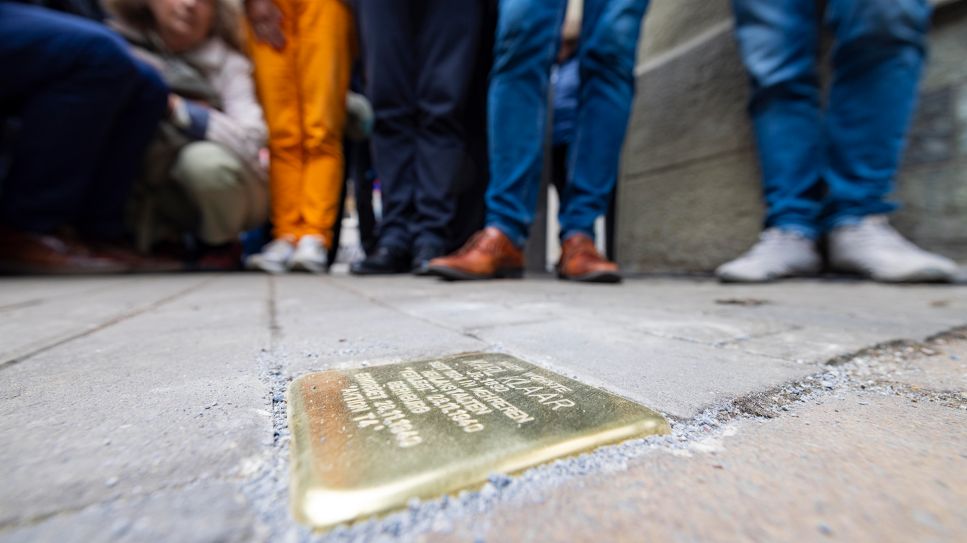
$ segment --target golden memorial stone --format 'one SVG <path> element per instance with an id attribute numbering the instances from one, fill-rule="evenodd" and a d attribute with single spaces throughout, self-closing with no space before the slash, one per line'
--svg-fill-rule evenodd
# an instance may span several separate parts
<path id="1" fill-rule="evenodd" d="M 427 499 L 483 484 L 492 473 L 513 473 L 548 461 L 628 439 L 670 432 L 668 424 L 660 414 L 633 402 L 503 354 L 481 353 L 358 369 L 325 371 L 301 376 L 288 389 L 289 423 L 292 435 L 292 505 L 298 521 L 321 528 L 404 507 L 411 498 Z"/>

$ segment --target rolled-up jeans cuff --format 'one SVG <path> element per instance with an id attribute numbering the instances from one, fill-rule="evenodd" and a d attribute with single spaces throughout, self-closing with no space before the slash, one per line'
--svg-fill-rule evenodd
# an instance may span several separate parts
<path id="1" fill-rule="evenodd" d="M 819 238 L 820 234 L 819 228 L 794 222 L 784 223 L 779 222 L 768 226 L 785 231 L 794 232 L 798 233 L 809 239 L 816 240 Z"/>
<path id="2" fill-rule="evenodd" d="M 523 248 L 527 240 L 526 235 L 522 235 L 513 228 L 499 221 L 491 220 L 487 222 L 487 226 L 496 228 L 506 235 L 517 248 Z"/>
<path id="3" fill-rule="evenodd" d="M 836 228 L 853 225 L 857 224 L 867 217 L 874 215 L 886 215 L 896 210 L 896 206 L 886 202 L 876 206 L 870 206 L 869 212 L 858 212 L 854 211 L 848 212 L 842 212 L 829 217 L 825 222 L 824 226 L 826 231 L 830 231 Z"/>
<path id="4" fill-rule="evenodd" d="M 587 236 L 593 241 L 595 240 L 596 236 L 593 228 L 588 229 L 580 228 L 570 228 L 566 230 L 562 229 L 561 232 L 560 239 L 562 242 L 576 235 L 582 234 Z"/>

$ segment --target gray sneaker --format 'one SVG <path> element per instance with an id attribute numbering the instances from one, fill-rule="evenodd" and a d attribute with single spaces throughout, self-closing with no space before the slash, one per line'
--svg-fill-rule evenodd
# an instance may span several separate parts
<path id="1" fill-rule="evenodd" d="M 956 263 L 945 257 L 925 251 L 904 238 L 891 226 L 884 215 L 864 217 L 859 223 L 834 228 L 829 234 L 828 240 L 830 265 L 836 270 L 855 273 L 883 282 L 948 282 L 953 280 L 959 271 Z"/>
<path id="2" fill-rule="evenodd" d="M 291 268 L 294 270 L 300 270 L 307 271 L 311 273 L 323 273 L 327 270 L 328 258 L 327 251 L 322 237 L 314 235 L 306 235 L 300 239 L 292 256 L 291 261 Z"/>
<path id="3" fill-rule="evenodd" d="M 817 274 L 821 268 L 821 258 L 817 250 L 815 241 L 798 232 L 776 228 L 770 228 L 761 233 L 759 241 L 747 252 L 738 258 L 722 265 L 716 270 L 716 274 L 722 282 L 745 282 L 749 283 L 766 282 L 785 277 L 808 276 Z"/>
<path id="4" fill-rule="evenodd" d="M 246 260 L 245 265 L 246 269 L 253 270 L 259 270 L 275 274 L 287 272 L 291 267 L 292 257 L 295 251 L 295 247 L 289 239 L 278 238 L 264 246 L 261 252 L 256 254 L 250 255 Z"/>

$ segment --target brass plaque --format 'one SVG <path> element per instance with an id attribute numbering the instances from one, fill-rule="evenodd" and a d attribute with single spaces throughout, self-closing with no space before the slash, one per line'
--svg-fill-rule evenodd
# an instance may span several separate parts
<path id="1" fill-rule="evenodd" d="M 515 473 L 538 464 L 624 440 L 669 432 L 669 425 L 658 413 L 635 403 L 507 355 L 482 353 L 351 370 L 333 370 L 305 375 L 293 381 L 288 390 L 288 410 L 292 441 L 292 505 L 298 521 L 321 528 L 401 508 L 412 498 L 430 499 L 465 488 L 480 487 L 492 473 Z"/>

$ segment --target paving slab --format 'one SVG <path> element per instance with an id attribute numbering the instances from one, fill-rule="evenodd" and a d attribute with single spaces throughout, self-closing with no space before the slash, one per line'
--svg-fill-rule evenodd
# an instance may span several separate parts
<path id="1" fill-rule="evenodd" d="M 0 541 L 315 541 L 400 540 L 479 537 L 495 541 L 520 538 L 618 539 L 635 536 L 688 541 L 713 539 L 711 526 L 734 538 L 813 539 L 860 533 L 866 518 L 902 518 L 911 502 L 924 503 L 917 530 L 896 531 L 906 539 L 938 539 L 966 533 L 939 501 L 967 510 L 962 494 L 922 485 L 943 464 L 959 466 L 952 450 L 965 457 L 963 438 L 964 342 L 889 345 L 843 368 L 826 366 L 827 360 L 899 338 L 919 340 L 967 323 L 967 289 L 960 287 L 898 287 L 847 281 L 798 281 L 762 286 L 724 286 L 705 279 L 635 278 L 618 287 L 579 285 L 548 279 L 454 284 L 409 277 L 359 279 L 343 276 L 237 274 L 0 281 L 0 350 L 17 348 L 16 362 L 0 366 Z M 856 382 L 871 383 L 866 393 L 851 389 L 840 407 L 807 406 L 769 421 L 737 419 L 734 433 L 706 443 L 693 435 L 675 450 L 633 456 L 635 462 L 608 464 L 571 458 L 558 464 L 573 475 L 547 487 L 521 475 L 531 503 L 498 496 L 468 516 L 449 498 L 418 506 L 413 515 L 436 509 L 438 522 L 402 530 L 398 516 L 320 537 L 295 524 L 287 509 L 288 451 L 284 391 L 288 381 L 310 371 L 389 363 L 473 351 L 505 352 L 662 410 L 682 426 L 703 420 L 710 407 L 748 404 L 747 398 L 835 369 Z M 910 467 L 873 463 L 880 458 L 911 457 Z M 882 475 L 882 489 L 863 476 L 864 470 Z M 782 495 L 784 480 L 802 504 Z M 605 454 L 621 458 L 623 447 L 641 447 L 629 443 Z M 807 504 L 825 503 L 820 514 Z"/>
<path id="2" fill-rule="evenodd" d="M 93 278 L 81 280 L 76 283 L 53 280 L 48 291 L 35 281 L 13 280 L 0 280 L 0 298 L 8 302 L 0 313 L 0 365 L 20 360 L 40 350 L 92 332 L 105 325 L 150 309 L 160 303 L 186 293 L 213 278 L 195 275 L 171 277 L 135 277 Z"/>
<path id="3" fill-rule="evenodd" d="M 790 327 L 782 323 L 753 318 L 706 316 L 696 309 L 697 303 L 655 305 L 647 302 L 647 293 L 633 288 L 623 292 L 621 299 L 613 299 L 613 287 L 564 284 L 557 281 L 545 280 L 528 281 L 531 287 L 527 289 L 514 288 L 520 283 L 501 284 L 497 283 L 444 285 L 429 283 L 408 296 L 393 295 L 387 298 L 386 303 L 406 313 L 467 332 L 494 327 L 543 322 L 578 317 L 613 323 L 616 327 L 638 329 L 660 337 L 712 344 L 736 340 L 785 330 Z M 433 289 L 442 286 L 447 290 L 434 294 Z M 700 303 L 712 307 L 712 301 L 703 299 Z M 684 289 L 688 282 L 678 284 Z"/>
<path id="4" fill-rule="evenodd" d="M 884 385 L 905 385 L 912 392 L 928 391 L 935 394 L 943 394 L 955 399 L 959 397 L 961 403 L 967 404 L 967 329 L 962 329 L 934 340 L 925 345 L 904 345 L 886 346 L 878 350 L 876 354 L 854 358 L 851 370 L 852 377 L 871 386 Z"/>
<path id="5" fill-rule="evenodd" d="M 249 503 L 238 490 L 236 482 L 207 480 L 191 483 L 177 489 L 163 489 L 140 495 L 127 495 L 108 502 L 98 503 L 80 510 L 59 513 L 38 523 L 20 527 L 0 535 L 1 540 L 11 543 L 24 543 L 42 541 L 62 543 L 135 542 L 170 541 L 190 543 L 265 541 L 265 535 L 256 522 Z"/>
<path id="6" fill-rule="evenodd" d="M 260 379 L 257 362 L 260 351 L 268 346 L 266 279 L 253 282 L 243 278 L 222 277 L 180 299 L 19 363 L 0 369 L 0 431 L 4 444 L 0 451 L 0 528 L 130 494 L 139 494 L 214 476 L 226 477 L 239 472 L 248 458 L 260 455 L 263 443 L 273 441 L 266 386 Z"/>
<path id="7" fill-rule="evenodd" d="M 719 435 L 695 442 L 690 448 L 672 453 L 660 450 L 630 461 L 627 470 L 604 477 L 588 474 L 502 504 L 468 518 L 453 519 L 436 532 L 418 538 L 423 541 L 738 541 L 962 541 L 967 532 L 967 437 L 965 412 L 930 404 L 913 404 L 905 398 L 849 392 L 818 405 L 805 405 L 776 420 L 740 420 Z"/>
<path id="8" fill-rule="evenodd" d="M 897 287 L 858 281 L 826 281 L 806 280 L 760 285 L 721 285 L 711 281 L 685 281 L 662 279 L 653 280 L 643 279 L 630 284 L 627 292 L 589 292 L 580 301 L 581 306 L 597 312 L 605 319 L 610 314 L 619 316 L 638 305 L 705 319 L 741 323 L 747 320 L 791 326 L 840 330 L 867 330 L 884 335 L 927 335 L 936 329 L 961 325 L 967 310 L 967 288 L 959 287 L 922 285 Z"/>
<path id="9" fill-rule="evenodd" d="M 333 277 L 334 284 L 409 315 L 446 328 L 467 332 L 496 325 L 530 322 L 552 318 L 555 310 L 565 301 L 566 293 L 545 286 L 555 284 L 549 281 L 531 281 L 535 284 L 540 283 L 541 287 L 528 289 L 520 287 L 521 281 L 450 283 L 428 278 L 414 280 L 410 278 L 368 278 L 359 282 L 348 278 Z"/>
<path id="10" fill-rule="evenodd" d="M 672 281 L 659 279 L 636 281 L 624 302 L 612 292 L 602 291 L 600 295 L 579 301 L 582 308 L 602 320 L 623 328 L 631 327 L 659 336 L 737 349 L 748 353 L 798 362 L 819 363 L 873 344 L 896 339 L 923 339 L 940 331 L 961 325 L 967 312 L 967 288 L 929 285 L 896 287 L 855 281 L 794 281 L 765 285 L 719 285 L 710 281 Z M 641 300 L 640 306 L 659 309 L 653 317 L 628 300 Z M 816 295 L 819 284 L 823 295 Z"/>
<path id="11" fill-rule="evenodd" d="M 118 283 L 131 279 L 132 276 L 116 275 L 106 276 L 82 276 L 76 277 L 64 276 L 44 277 L 22 276 L 5 276 L 0 279 L 0 311 L 23 306 L 35 305 L 42 302 L 68 295 L 80 293 L 107 289 Z"/>
<path id="12" fill-rule="evenodd" d="M 365 292 L 369 296 L 402 311 L 466 329 L 518 322 L 578 315 L 592 317 L 624 326 L 636 326 L 661 336 L 710 343 L 760 336 L 786 330 L 821 326 L 825 330 L 867 330 L 882 337 L 921 336 L 961 324 L 967 311 L 967 288 L 944 286 L 890 286 L 852 280 L 830 281 L 803 280 L 764 285 L 722 285 L 706 279 L 681 279 L 651 278 L 628 281 L 621 286 L 581 285 L 544 278 L 501 282 L 451 283 L 403 278 L 373 278 L 363 281 L 334 277 L 332 282 Z M 460 303 L 471 313 L 459 314 Z"/>
<path id="13" fill-rule="evenodd" d="M 284 357 L 285 369 L 292 378 L 306 372 L 341 367 L 358 367 L 363 364 L 389 363 L 463 352 L 486 350 L 487 344 L 460 332 L 395 309 L 366 288 L 370 285 L 393 285 L 393 281 L 358 281 L 358 285 L 346 287 L 336 282 L 314 277 L 294 276 L 283 280 L 275 279 L 276 324 L 279 340 L 279 355 Z M 412 280 L 402 282 L 403 286 L 419 283 Z"/>
<path id="14" fill-rule="evenodd" d="M 627 396 L 676 417 L 689 418 L 716 401 L 771 387 L 807 374 L 829 359 L 876 344 L 901 338 L 920 339 L 962 323 L 967 312 L 967 289 L 929 286 L 895 287 L 852 281 L 827 282 L 803 281 L 758 286 L 722 285 L 706 280 L 653 279 L 630 281 L 621 286 L 577 285 L 550 279 L 471 283 L 453 283 L 407 278 L 371 278 L 361 281 L 335 276 L 330 283 L 396 311 L 392 317 L 382 316 L 384 327 L 391 336 L 394 329 L 409 330 L 422 339 L 423 325 L 414 327 L 408 316 L 441 328 L 444 345 L 423 340 L 421 354 L 435 355 L 459 352 L 445 348 L 496 350 L 519 356 Z M 386 358 L 372 342 L 346 340 L 343 353 Z M 339 326 L 364 327 L 354 316 L 341 317 Z M 302 327 L 312 319 L 294 318 Z M 302 304 L 322 306 L 322 300 L 313 303 L 300 299 Z M 480 340 L 477 344 L 452 332 Z M 380 317 L 365 315 L 366 321 Z M 889 310 L 903 306 L 903 312 Z"/>
<path id="15" fill-rule="evenodd" d="M 689 418 L 713 403 L 801 377 L 815 371 L 812 366 L 684 341 L 669 340 L 618 327 L 600 320 L 571 318 L 557 321 L 500 327 L 479 331 L 478 336 L 502 351 L 513 354 L 531 362 L 542 364 L 576 379 L 605 388 L 677 418 Z"/>

